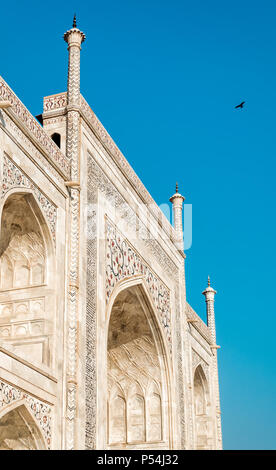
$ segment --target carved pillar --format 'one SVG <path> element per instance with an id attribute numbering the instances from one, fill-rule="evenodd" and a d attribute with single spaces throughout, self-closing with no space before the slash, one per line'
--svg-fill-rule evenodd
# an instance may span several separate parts
<path id="1" fill-rule="evenodd" d="M 183 202 L 185 199 L 178 191 L 178 185 L 176 182 L 176 193 L 170 198 L 170 202 L 173 204 L 174 220 L 174 226 L 177 236 L 177 245 L 178 249 L 182 251 L 184 250 L 183 231 L 183 225 L 182 221 L 183 217 Z"/>
<path id="2" fill-rule="evenodd" d="M 75 431 L 75 425 L 77 405 L 77 344 L 78 330 L 77 330 L 79 310 L 79 233 L 80 229 L 79 224 L 80 206 L 79 179 L 80 127 L 80 56 L 81 44 L 85 39 L 85 35 L 77 28 L 76 19 L 74 16 L 73 27 L 64 34 L 64 39 L 68 44 L 69 57 L 68 70 L 67 103 L 67 133 L 66 152 L 71 164 L 71 181 L 66 183 L 70 190 L 71 199 L 70 202 L 70 243 L 69 266 L 68 309 L 67 350 L 66 377 L 67 385 L 66 396 L 67 400 L 66 405 L 66 449 L 74 449 L 76 440 Z"/>
<path id="3" fill-rule="evenodd" d="M 210 330 L 212 342 L 211 348 L 213 353 L 212 360 L 212 378 L 214 394 L 215 402 L 215 428 L 216 432 L 215 443 L 215 449 L 222 449 L 221 417 L 220 403 L 219 386 L 218 373 L 217 350 L 219 347 L 216 343 L 216 330 L 215 323 L 214 300 L 215 294 L 217 293 L 210 285 L 210 279 L 208 275 L 208 286 L 202 293 L 205 297 L 206 302 L 207 324 Z"/>

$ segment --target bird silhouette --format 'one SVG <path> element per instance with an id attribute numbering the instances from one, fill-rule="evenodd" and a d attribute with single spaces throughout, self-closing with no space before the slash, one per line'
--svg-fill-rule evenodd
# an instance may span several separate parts
<path id="1" fill-rule="evenodd" d="M 244 107 L 245 101 L 242 101 L 239 105 L 235 106 L 235 109 L 239 109 L 238 108 L 242 109 Z"/>

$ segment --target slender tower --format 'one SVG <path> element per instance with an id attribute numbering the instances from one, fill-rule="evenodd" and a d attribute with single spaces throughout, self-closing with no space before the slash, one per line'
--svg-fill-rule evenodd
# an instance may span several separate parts
<path id="1" fill-rule="evenodd" d="M 222 449 L 222 442 L 221 421 L 220 398 L 219 391 L 218 370 L 217 353 L 217 349 L 221 348 L 216 343 L 216 333 L 215 318 L 214 303 L 216 291 L 211 287 L 210 282 L 210 278 L 208 275 L 208 287 L 201 293 L 205 296 L 206 306 L 207 320 L 207 324 L 210 330 L 211 338 L 212 342 L 211 346 L 212 352 L 213 384 L 213 388 L 215 399 L 215 410 L 214 410 L 216 426 L 216 449 Z"/>
<path id="2" fill-rule="evenodd" d="M 184 250 L 183 231 L 183 225 L 182 221 L 183 217 L 183 203 L 185 199 L 178 191 L 178 183 L 176 183 L 176 191 L 174 195 L 170 198 L 170 202 L 173 204 L 174 222 L 174 226 L 177 236 L 177 245 L 178 249 L 182 251 Z"/>
<path id="3" fill-rule="evenodd" d="M 176 234 L 176 240 L 175 244 L 180 253 L 183 258 L 183 261 L 179 270 L 179 279 L 180 293 L 179 297 L 180 301 L 180 310 L 183 314 L 178 317 L 176 330 L 177 342 L 179 346 L 179 351 L 180 359 L 178 367 L 179 387 L 179 409 L 181 436 L 179 443 L 180 448 L 185 449 L 189 449 L 189 430 L 187 425 L 189 418 L 189 411 L 186 406 L 184 398 L 187 393 L 191 393 L 190 389 L 188 389 L 186 358 L 185 348 L 188 343 L 188 332 L 186 315 L 184 313 L 186 309 L 186 297 L 185 274 L 185 261 L 183 234 L 183 203 L 185 199 L 179 192 L 178 183 L 176 183 L 175 194 L 169 199 L 173 207 L 173 224 Z"/>
<path id="4" fill-rule="evenodd" d="M 68 44 L 69 57 L 68 68 L 67 101 L 67 129 L 66 152 L 71 164 L 71 181 L 66 182 L 70 192 L 70 243 L 69 264 L 68 297 L 67 338 L 66 384 L 66 414 L 65 435 L 66 440 L 65 445 L 66 449 L 73 449 L 76 445 L 75 425 L 77 408 L 77 349 L 79 306 L 79 236 L 80 228 L 79 224 L 80 206 L 80 185 L 79 164 L 80 142 L 80 56 L 81 44 L 85 39 L 85 35 L 77 27 L 75 14 L 74 18 L 72 28 L 64 34 L 64 39 Z"/>
<path id="5" fill-rule="evenodd" d="M 207 324 L 209 328 L 211 333 L 212 343 L 213 346 L 216 345 L 216 336 L 215 319 L 214 306 L 214 302 L 215 294 L 217 293 L 210 285 L 210 278 L 208 275 L 208 286 L 202 293 L 205 297 L 206 304 Z"/>

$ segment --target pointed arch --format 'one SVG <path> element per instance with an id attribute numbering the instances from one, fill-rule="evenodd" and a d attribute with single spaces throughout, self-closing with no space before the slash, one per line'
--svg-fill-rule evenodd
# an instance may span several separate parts
<path id="1" fill-rule="evenodd" d="M 108 423 L 109 427 L 108 431 L 109 439 L 109 444 L 118 443 L 125 443 L 127 434 L 126 423 L 126 401 L 125 397 L 124 392 L 120 384 L 114 383 L 109 393 L 108 402 Z"/>
<path id="2" fill-rule="evenodd" d="M 6 410 L 0 417 L 0 450 L 44 450 L 47 448 L 42 434 L 34 419 L 22 399 L 20 402 L 16 402 Z"/>
<path id="3" fill-rule="evenodd" d="M 209 406 L 209 391 L 208 382 L 205 373 L 200 363 L 196 368 L 194 372 L 193 391 L 194 389 L 194 410 L 195 422 L 196 442 L 196 446 L 198 450 L 204 449 L 208 449 L 209 425 L 209 417 L 210 413 Z"/>
<path id="4" fill-rule="evenodd" d="M 169 352 L 162 326 L 142 276 L 134 276 L 133 278 L 120 281 L 112 292 L 107 309 L 106 325 L 108 366 L 108 381 L 116 380 L 122 386 L 126 399 L 127 435 L 124 443 L 118 442 L 112 444 L 120 444 L 127 449 L 140 444 L 155 448 L 166 445 L 169 449 L 171 445 L 171 366 Z"/>
<path id="5" fill-rule="evenodd" d="M 134 393 L 128 397 L 127 407 L 128 411 L 127 422 L 128 420 L 128 434 L 127 438 L 129 443 L 134 442 L 146 442 L 146 434 L 145 411 L 145 399 L 143 394 L 139 393 Z"/>
<path id="6" fill-rule="evenodd" d="M 161 413 L 162 403 L 160 391 L 158 384 L 154 381 L 152 381 L 149 386 L 147 392 L 146 397 L 147 403 L 148 425 L 147 434 L 148 432 L 147 441 L 155 441 L 162 440 L 162 411 Z"/>
<path id="7" fill-rule="evenodd" d="M 143 275 L 135 275 L 130 278 L 125 279 L 118 281 L 111 294 L 108 302 L 106 314 L 106 319 L 108 326 L 109 324 L 110 318 L 112 311 L 113 306 L 116 299 L 121 292 L 130 288 L 135 288 L 142 302 L 147 319 L 150 321 L 152 329 L 155 335 L 163 355 L 166 360 L 167 364 L 168 372 L 171 373 L 170 353 L 166 337 L 163 326 L 160 320 L 159 314 L 157 311 L 146 283 L 145 279 Z M 106 329 L 107 333 L 108 333 L 108 328 Z"/>
<path id="8" fill-rule="evenodd" d="M 10 189 L 6 194 L 0 208 L 1 225 L 0 242 L 0 345 L 29 361 L 38 364 L 44 363 L 49 366 L 53 357 L 51 353 L 55 320 L 55 275 L 56 265 L 54 243 L 48 223 L 41 210 L 35 194 L 25 188 Z"/>
<path id="9" fill-rule="evenodd" d="M 207 408 L 207 380 L 201 365 L 198 365 L 198 366 L 195 371 L 194 376 L 194 388 L 195 408 L 195 412 L 197 416 L 206 414 Z"/>
<path id="10" fill-rule="evenodd" d="M 50 258 L 54 256 L 55 246 L 51 228 L 48 220 L 41 206 L 40 201 L 37 196 L 34 192 L 27 188 L 22 187 L 20 188 L 13 188 L 8 190 L 1 201 L 0 206 L 0 216 L 1 224 L 2 225 L 3 216 L 3 212 L 7 203 L 14 197 L 19 196 L 25 197 L 29 207 L 38 223 L 40 227 L 42 236 L 47 249 L 47 253 Z M 1 233 L 3 228 L 2 226 L 1 226 Z M 1 257 L 1 250 L 0 255 Z"/>

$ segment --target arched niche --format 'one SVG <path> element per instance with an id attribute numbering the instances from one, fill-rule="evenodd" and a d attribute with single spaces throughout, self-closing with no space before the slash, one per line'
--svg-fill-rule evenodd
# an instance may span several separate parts
<path id="1" fill-rule="evenodd" d="M 108 431 L 109 435 L 109 440 L 111 444 L 122 443 L 126 442 L 126 437 L 127 433 L 126 426 L 126 400 L 123 391 L 119 385 L 111 381 L 111 389 L 109 394 L 108 411 L 108 416 L 112 418 L 109 420 L 109 427 Z"/>
<path id="2" fill-rule="evenodd" d="M 55 260 L 52 239 L 46 222 L 35 198 L 30 192 L 15 191 L 8 195 L 3 205 L 1 214 L 0 253 L 0 344 L 17 355 L 33 363 L 50 365 L 52 360 L 52 339 L 54 331 L 55 301 L 55 288 L 54 284 Z"/>
<path id="3" fill-rule="evenodd" d="M 41 450 L 46 449 L 46 447 L 41 433 L 33 418 L 27 409 L 25 405 L 21 404 L 5 414 L 0 420 L 0 450 Z"/>
<path id="4" fill-rule="evenodd" d="M 170 390 L 167 351 L 164 345 L 164 340 L 154 311 L 145 288 L 141 283 L 121 290 L 114 300 L 111 308 L 108 328 L 107 351 L 108 411 L 108 443 L 110 448 L 162 448 L 170 448 Z M 125 405 L 125 434 L 121 432 L 122 414 L 118 420 L 118 409 L 114 403 L 118 398 L 122 399 Z M 116 440 L 113 438 L 116 434 L 121 437 Z M 118 394 L 113 394 L 116 389 Z M 122 405 L 119 410 L 124 410 Z"/>
<path id="5" fill-rule="evenodd" d="M 201 365 L 198 365 L 194 373 L 194 407 L 196 439 L 196 449 L 201 450 L 208 449 L 210 444 L 210 410 L 209 389 L 207 380 L 204 372 Z"/>
<path id="6" fill-rule="evenodd" d="M 127 439 L 129 443 L 134 442 L 132 443 L 146 442 L 146 424 L 145 395 L 139 379 L 136 383 L 135 379 L 132 383 L 129 383 L 128 391 L 127 410 Z"/>
<path id="7" fill-rule="evenodd" d="M 56 132 L 52 134 L 51 137 L 52 139 L 60 149 L 61 145 L 61 134 Z"/>
<path id="8" fill-rule="evenodd" d="M 147 408 L 148 410 L 148 427 L 147 431 L 148 435 L 148 440 L 154 442 L 162 439 L 162 409 L 161 392 L 156 382 L 152 381 L 147 391 L 147 397 L 146 397 L 148 404 Z"/>

